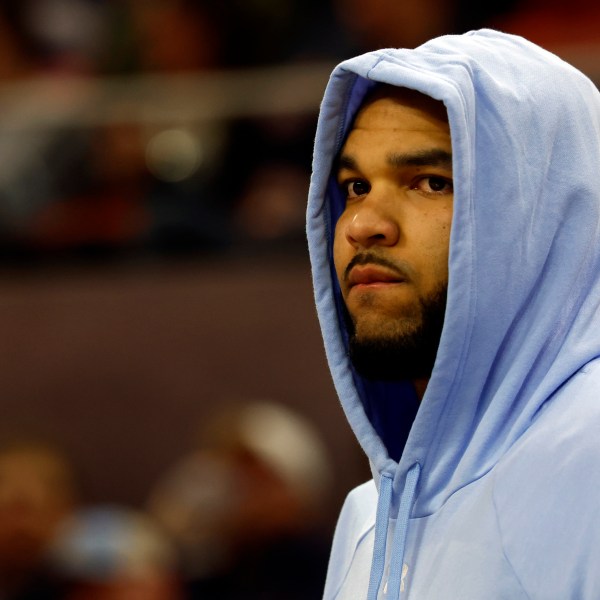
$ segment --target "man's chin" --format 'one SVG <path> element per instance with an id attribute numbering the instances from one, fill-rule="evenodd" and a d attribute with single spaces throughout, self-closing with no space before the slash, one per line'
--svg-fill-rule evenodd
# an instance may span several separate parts
<path id="1" fill-rule="evenodd" d="M 421 379 L 430 377 L 435 361 L 443 325 L 446 301 L 446 290 L 445 286 L 421 302 L 419 318 L 384 319 L 382 323 L 374 314 L 368 321 L 362 319 L 355 323 L 346 310 L 345 317 L 349 335 L 349 355 L 356 372 L 368 379 L 394 381 Z"/>
<path id="2" fill-rule="evenodd" d="M 355 369 L 361 376 L 372 380 L 397 381 L 427 378 L 431 375 L 437 348 L 421 347 L 418 343 L 418 336 L 412 335 L 392 339 L 372 338 L 360 338 L 354 336 L 350 339 L 349 350 L 350 359 Z"/>

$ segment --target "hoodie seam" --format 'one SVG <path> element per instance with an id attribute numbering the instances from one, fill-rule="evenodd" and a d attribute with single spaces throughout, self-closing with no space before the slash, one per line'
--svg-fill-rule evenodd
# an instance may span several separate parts
<path id="1" fill-rule="evenodd" d="M 519 586 L 528 599 L 531 600 L 531 596 L 526 589 L 513 564 L 508 554 L 504 543 L 504 539 L 497 506 L 495 493 L 496 489 L 495 482 L 496 484 L 496 475 L 495 471 L 492 475 L 493 479 L 492 480 L 491 492 L 492 500 L 492 506 L 494 513 L 495 521 L 499 536 L 502 554 Z"/>
<path id="2" fill-rule="evenodd" d="M 371 79 L 371 74 L 374 69 L 388 56 L 385 52 L 386 51 L 382 51 L 379 55 L 376 61 L 371 66 L 366 74 L 365 78 L 373 81 L 377 81 Z"/>
<path id="3" fill-rule="evenodd" d="M 371 524 L 359 537 L 356 542 L 353 552 L 343 576 L 340 580 L 340 582 L 335 591 L 333 596 L 333 600 L 338 598 L 350 571 L 352 567 L 357 551 L 360 546 L 365 540 L 368 534 L 374 529 L 375 525 Z"/>

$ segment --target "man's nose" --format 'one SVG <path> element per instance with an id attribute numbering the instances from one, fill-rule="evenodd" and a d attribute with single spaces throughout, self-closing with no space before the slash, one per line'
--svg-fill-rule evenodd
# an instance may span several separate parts
<path id="1" fill-rule="evenodd" d="M 368 198 L 362 201 L 346 226 L 345 236 L 349 243 L 355 247 L 368 248 L 375 245 L 392 246 L 398 242 L 400 233 L 399 226 L 396 220 L 386 207 L 379 203 L 374 199 Z"/>

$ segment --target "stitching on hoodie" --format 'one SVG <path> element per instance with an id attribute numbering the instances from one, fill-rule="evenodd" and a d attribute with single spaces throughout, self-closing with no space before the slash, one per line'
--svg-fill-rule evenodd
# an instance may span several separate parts
<path id="1" fill-rule="evenodd" d="M 519 586 L 527 598 L 531 600 L 531 596 L 525 588 L 523 583 L 507 553 L 505 548 L 503 535 L 496 503 L 495 490 L 495 484 L 496 474 L 495 471 L 492 475 L 491 489 L 492 503 L 496 524 L 498 532 L 503 556 L 511 570 Z"/>
<path id="2" fill-rule="evenodd" d="M 338 598 L 339 595 L 347 579 L 352 566 L 356 557 L 357 550 L 364 541 L 367 536 L 370 532 L 374 530 L 376 524 L 372 524 L 371 526 L 367 528 L 357 540 L 350 560 L 348 564 L 347 568 L 343 576 L 340 580 L 339 585 L 335 591 L 333 598 Z"/>

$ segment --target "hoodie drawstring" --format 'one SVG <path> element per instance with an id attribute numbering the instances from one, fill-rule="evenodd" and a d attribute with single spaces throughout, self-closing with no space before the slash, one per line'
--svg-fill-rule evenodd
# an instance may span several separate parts
<path id="1" fill-rule="evenodd" d="M 401 580 L 408 524 L 421 469 L 419 464 L 415 463 L 408 471 L 403 492 L 400 499 L 400 503 L 392 545 L 390 564 L 390 572 L 386 594 L 389 598 L 395 600 L 400 597 Z M 392 500 L 392 490 L 393 478 L 388 475 L 382 475 L 380 479 L 380 486 L 376 518 L 374 548 L 370 576 L 367 600 L 377 600 L 378 593 L 382 582 L 385 565 L 387 538 Z"/>
<path id="2" fill-rule="evenodd" d="M 415 463 L 407 473 L 404 489 L 401 498 L 400 503 L 392 547 L 392 551 L 390 561 L 390 573 L 388 583 L 388 592 L 391 598 L 399 598 L 401 589 L 401 579 L 408 526 L 412 507 L 421 469 L 419 463 Z"/>
<path id="3" fill-rule="evenodd" d="M 381 475 L 375 527 L 375 533 L 374 548 L 371 568 L 367 600 L 377 600 L 378 591 L 381 583 L 385 564 L 386 545 L 392 496 L 392 487 L 393 479 L 388 475 Z"/>

